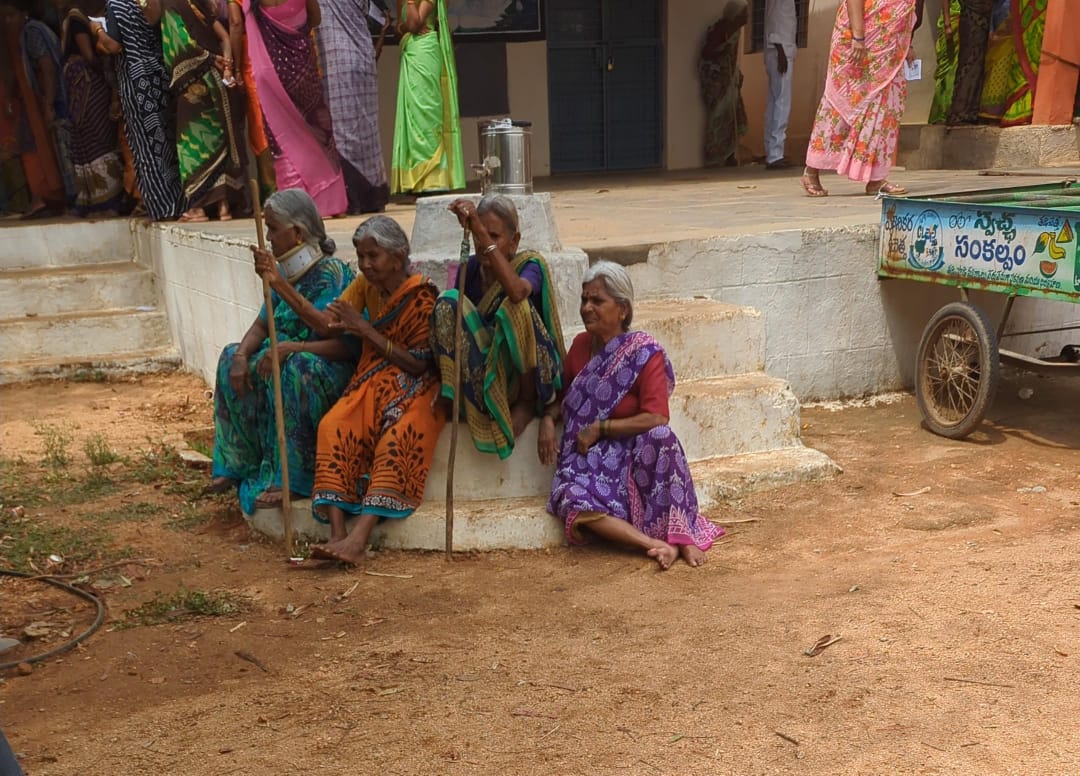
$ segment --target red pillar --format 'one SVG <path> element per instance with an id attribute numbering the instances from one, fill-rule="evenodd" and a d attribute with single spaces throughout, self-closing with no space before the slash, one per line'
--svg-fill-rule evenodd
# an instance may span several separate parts
<path id="1" fill-rule="evenodd" d="M 1080 0 L 1048 0 L 1046 19 L 1034 104 L 1033 124 L 1054 125 L 1063 125 L 1072 123 L 1074 104 L 1080 72 Z"/>

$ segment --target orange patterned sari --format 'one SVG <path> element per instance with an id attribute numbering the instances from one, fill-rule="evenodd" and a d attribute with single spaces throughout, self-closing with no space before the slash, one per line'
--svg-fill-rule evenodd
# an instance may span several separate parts
<path id="1" fill-rule="evenodd" d="M 359 275 L 340 297 L 358 310 L 397 348 L 405 348 L 415 357 L 433 364 L 421 377 L 412 376 L 386 359 L 384 354 L 365 342 L 357 368 L 346 391 L 319 424 L 313 504 L 316 519 L 326 521 L 319 508 L 334 505 L 349 515 L 374 514 L 382 518 L 405 518 L 420 505 L 438 437 L 446 420 L 440 409 L 431 407 L 441 385 L 435 370 L 429 338 L 429 324 L 438 290 L 425 276 L 410 275 L 388 300 L 383 301 L 377 289 Z"/>

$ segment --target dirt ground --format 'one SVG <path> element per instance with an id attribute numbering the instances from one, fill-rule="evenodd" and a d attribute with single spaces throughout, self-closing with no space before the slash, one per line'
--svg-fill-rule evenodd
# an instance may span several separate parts
<path id="1" fill-rule="evenodd" d="M 107 624 L 73 652 L 3 676 L 0 721 L 28 774 L 617 774 L 1076 773 L 1080 768 L 1077 685 L 1080 680 L 1080 479 L 1079 381 L 1011 375 L 980 432 L 960 443 L 921 430 L 913 398 L 869 406 L 803 409 L 804 439 L 845 467 L 842 477 L 755 495 L 712 515 L 731 527 L 702 570 L 680 565 L 663 574 L 647 559 L 604 548 L 460 555 L 448 564 L 439 553 L 379 552 L 364 569 L 301 571 L 287 565 L 279 548 L 253 536 L 228 500 L 191 502 L 206 473 L 178 468 L 159 481 L 116 473 L 117 486 L 103 497 L 25 507 L 26 518 L 89 532 L 108 515 L 106 548 L 79 568 L 129 554 L 129 565 L 88 575 L 108 604 Z M 86 469 L 81 440 L 99 432 L 132 460 L 144 460 L 157 442 L 212 423 L 204 386 L 192 376 L 172 375 L 109 383 L 55 383 L 0 390 L 2 457 L 24 462 L 4 479 L 4 533 L 20 526 L 10 514 L 41 480 L 42 423 L 71 431 L 72 471 Z M 180 587 L 245 595 L 251 604 L 240 613 L 119 629 L 129 610 Z M 69 630 L 88 620 L 90 609 L 5 579 L 2 635 L 48 614 Z M 813 658 L 803 652 L 825 634 L 843 637 Z"/>

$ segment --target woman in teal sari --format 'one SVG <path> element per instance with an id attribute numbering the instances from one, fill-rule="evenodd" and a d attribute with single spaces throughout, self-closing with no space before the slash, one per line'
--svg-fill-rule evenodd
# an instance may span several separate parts
<path id="1" fill-rule="evenodd" d="M 252 247 L 257 273 L 270 280 L 281 370 L 283 410 L 288 441 L 289 491 L 298 496 L 309 496 L 313 487 L 317 428 L 322 417 L 341 396 L 356 365 L 355 341 L 348 337 L 324 339 L 297 311 L 324 310 L 351 284 L 355 274 L 344 262 L 332 256 L 336 245 L 327 236 L 315 202 L 303 189 L 287 189 L 273 194 L 265 204 L 265 220 L 272 253 Z M 240 506 L 249 515 L 256 509 L 281 505 L 281 467 L 276 432 L 271 361 L 268 339 L 267 311 L 265 305 L 241 341 L 225 347 L 219 360 L 215 390 L 215 435 L 212 480 L 206 492 L 219 494 L 239 485 Z M 281 287 L 288 297 L 300 296 L 293 307 L 276 289 Z"/>
<path id="2" fill-rule="evenodd" d="M 391 169 L 390 192 L 416 194 L 464 189 L 465 183 L 457 92 L 457 76 L 445 0 L 399 0 L 398 9 L 401 61 Z"/>

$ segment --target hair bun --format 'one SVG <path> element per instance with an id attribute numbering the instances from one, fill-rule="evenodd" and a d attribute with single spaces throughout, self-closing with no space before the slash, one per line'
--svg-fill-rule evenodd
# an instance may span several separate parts
<path id="1" fill-rule="evenodd" d="M 336 242 L 331 237 L 327 236 L 322 239 L 319 244 L 320 250 L 322 250 L 325 255 L 333 255 L 336 251 Z"/>

